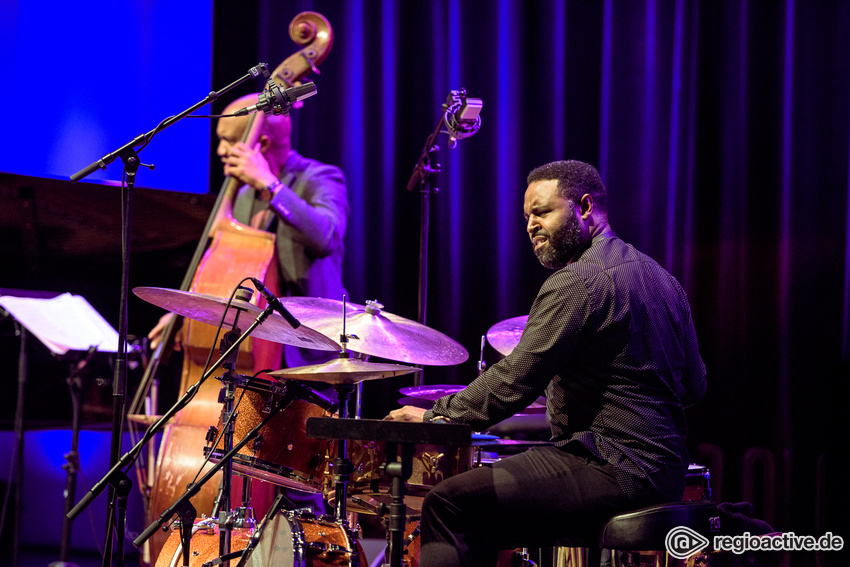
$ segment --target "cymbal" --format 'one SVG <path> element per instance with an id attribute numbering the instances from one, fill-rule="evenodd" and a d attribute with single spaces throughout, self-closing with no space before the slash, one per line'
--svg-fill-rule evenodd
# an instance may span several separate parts
<path id="1" fill-rule="evenodd" d="M 227 304 L 227 299 L 198 293 L 155 287 L 137 287 L 132 291 L 143 300 L 190 319 L 215 326 L 218 325 Z M 323 334 L 303 324 L 295 329 L 277 313 L 273 313 L 251 333 L 253 337 L 304 348 L 331 351 L 341 349 L 338 344 Z M 239 312 L 239 327 L 247 328 L 264 309 L 245 301 L 234 299 L 224 321 L 224 327 L 231 328 Z"/>
<path id="2" fill-rule="evenodd" d="M 422 324 L 383 311 L 381 303 L 369 301 L 366 306 L 350 303 L 345 303 L 345 333 L 353 336 L 347 346 L 354 351 L 387 359 L 414 364 L 439 366 L 460 364 L 468 359 L 468 353 L 464 347 L 446 335 Z M 343 331 L 343 301 L 306 297 L 288 297 L 281 300 L 296 317 L 328 337 L 338 340 Z"/>
<path id="3" fill-rule="evenodd" d="M 421 386 L 404 387 L 399 390 L 400 393 L 411 398 L 416 398 L 430 401 L 434 401 L 447 395 L 455 393 L 465 388 L 463 385 L 419 385 Z"/>
<path id="4" fill-rule="evenodd" d="M 404 387 L 399 390 L 402 395 L 407 397 L 399 399 L 399 403 L 403 405 L 409 405 L 430 408 L 431 404 L 425 405 L 416 400 L 433 401 L 445 396 L 456 393 L 465 388 L 463 385 L 422 385 L 418 386 Z M 546 412 L 546 397 L 539 397 L 536 401 L 532 402 L 528 407 L 514 415 L 520 415 L 541 414 Z"/>
<path id="5" fill-rule="evenodd" d="M 522 334 L 527 323 L 528 315 L 508 319 L 495 324 L 488 331 L 486 335 L 489 342 L 497 352 L 506 356 L 512 352 L 519 342 Z"/>
<path id="6" fill-rule="evenodd" d="M 519 440 L 495 438 L 496 439 L 473 439 L 472 444 L 473 446 L 486 448 L 489 451 L 498 452 L 500 448 L 523 448 L 533 446 L 548 445 L 552 445 L 552 441 L 524 440 Z"/>
<path id="7" fill-rule="evenodd" d="M 317 381 L 335 384 L 355 384 L 365 380 L 380 379 L 394 376 L 398 376 L 414 372 L 420 372 L 420 368 L 398 365 L 367 362 L 359 359 L 341 358 L 320 364 L 284 369 L 267 373 L 277 378 L 295 379 L 301 381 Z"/>

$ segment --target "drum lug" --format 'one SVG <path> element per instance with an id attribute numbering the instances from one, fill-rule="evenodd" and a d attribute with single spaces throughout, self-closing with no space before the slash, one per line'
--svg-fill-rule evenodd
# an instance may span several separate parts
<path id="1" fill-rule="evenodd" d="M 421 460 L 430 474 L 439 469 L 440 461 L 444 457 L 444 453 L 440 453 L 435 455 L 432 455 L 428 453 L 423 453 Z"/>
<path id="2" fill-rule="evenodd" d="M 218 429 L 214 426 L 210 426 L 207 431 L 205 439 L 207 443 L 213 443 L 216 439 L 218 435 Z"/>

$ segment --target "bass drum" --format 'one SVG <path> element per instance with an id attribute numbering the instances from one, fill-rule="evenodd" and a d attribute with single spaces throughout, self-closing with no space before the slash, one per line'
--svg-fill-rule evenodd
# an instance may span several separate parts
<path id="1" fill-rule="evenodd" d="M 284 511 L 276 515 L 264 528 L 245 563 L 245 567 L 367 567 L 360 562 L 365 556 L 358 542 L 347 527 L 327 516 L 316 516 L 303 512 Z M 190 543 L 190 567 L 200 567 L 219 558 L 219 531 L 214 519 L 207 518 L 195 522 Z M 156 562 L 155 567 L 182 567 L 182 547 L 179 530 L 174 530 L 169 536 Z M 234 529 L 231 533 L 231 553 L 246 549 L 255 535 L 254 529 Z M 237 556 L 230 561 L 230 565 L 236 565 L 242 557 Z"/>
<path id="2" fill-rule="evenodd" d="M 323 567 L 327 566 L 346 567 L 365 567 L 365 556 L 355 536 L 345 523 L 335 521 L 332 516 L 318 516 L 301 511 L 285 511 L 275 515 L 260 535 L 259 542 L 245 565 L 252 567 Z"/>

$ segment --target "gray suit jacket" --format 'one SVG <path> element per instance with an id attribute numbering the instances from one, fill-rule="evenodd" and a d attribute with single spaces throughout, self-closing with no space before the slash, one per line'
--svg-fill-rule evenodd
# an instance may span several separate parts
<path id="1" fill-rule="evenodd" d="M 280 175 L 281 182 L 292 191 L 279 190 L 270 203 L 261 199 L 252 187 L 245 186 L 240 189 L 234 202 L 233 213 L 238 221 L 248 224 L 256 213 L 270 207 L 274 213 L 265 229 L 275 231 L 281 295 L 315 297 L 341 300 L 346 292 L 342 282 L 342 266 L 344 255 L 344 237 L 349 209 L 344 175 L 339 168 L 306 158 L 292 151 Z M 328 359 L 328 353 L 311 351 L 286 346 L 286 366 L 291 367 L 317 363 Z"/>

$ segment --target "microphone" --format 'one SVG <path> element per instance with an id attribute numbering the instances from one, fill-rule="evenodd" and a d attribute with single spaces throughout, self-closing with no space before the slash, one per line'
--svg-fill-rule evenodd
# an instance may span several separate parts
<path id="1" fill-rule="evenodd" d="M 295 389 L 295 394 L 298 398 L 316 405 L 329 412 L 334 413 L 338 406 L 337 402 L 293 379 L 286 380 L 286 389 Z"/>
<path id="2" fill-rule="evenodd" d="M 249 278 L 257 289 L 266 300 L 273 310 L 279 313 L 293 328 L 297 328 L 301 325 L 300 321 L 293 316 L 285 307 L 278 298 L 267 289 L 261 281 L 255 278 Z"/>
<path id="3" fill-rule="evenodd" d="M 311 82 L 307 82 L 301 85 L 283 89 L 269 78 L 267 90 L 259 94 L 258 103 L 254 105 L 243 108 L 236 111 L 232 116 L 243 116 L 257 112 L 262 112 L 267 116 L 274 114 L 277 115 L 288 113 L 293 104 L 315 95 L 317 92 L 315 84 Z"/>
<path id="4" fill-rule="evenodd" d="M 451 91 L 444 106 L 445 110 L 444 120 L 449 134 L 450 147 L 455 147 L 456 141 L 473 135 L 480 129 L 481 123 L 480 112 L 483 106 L 482 98 L 468 98 L 465 89 L 457 91 Z"/>

